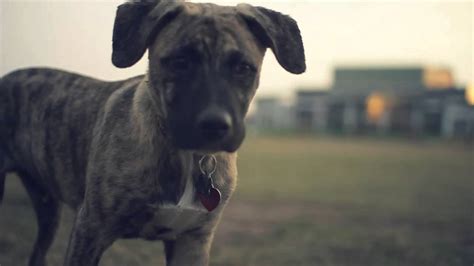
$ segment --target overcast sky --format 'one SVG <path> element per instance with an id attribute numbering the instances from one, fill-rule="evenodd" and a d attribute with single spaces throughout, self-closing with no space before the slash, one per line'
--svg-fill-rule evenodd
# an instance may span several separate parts
<path id="1" fill-rule="evenodd" d="M 457 82 L 462 85 L 473 81 L 473 1 L 423 1 L 417 0 L 381 1 L 244 1 L 203 1 L 230 4 L 245 2 L 267 7 L 290 15 L 298 21 L 304 39 L 308 69 L 304 75 L 293 75 L 284 71 L 276 62 L 272 54 L 268 51 L 264 64 L 259 95 L 290 95 L 295 87 L 306 86 L 322 88 L 329 86 L 332 80 L 332 70 L 339 65 L 437 65 L 451 67 Z M 117 80 L 144 73 L 146 66 L 145 60 L 129 69 L 115 69 L 110 61 L 112 29 L 116 6 L 124 1 L 76 0 L 38 0 L 34 1 L 0 0 L 0 75 L 21 67 L 34 66 L 45 66 L 61 68 L 108 80 Z"/>

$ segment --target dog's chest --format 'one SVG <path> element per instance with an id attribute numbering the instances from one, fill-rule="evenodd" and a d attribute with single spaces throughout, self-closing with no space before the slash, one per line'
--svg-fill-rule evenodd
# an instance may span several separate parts
<path id="1" fill-rule="evenodd" d="M 171 203 L 151 203 L 147 204 L 147 212 L 150 213 L 149 217 L 139 229 L 139 237 L 147 239 L 173 239 L 184 232 L 198 228 L 205 224 L 211 214 L 202 206 L 200 202 L 196 200 L 195 193 L 195 189 L 191 178 L 188 178 L 186 184 L 184 192 L 177 204 Z"/>

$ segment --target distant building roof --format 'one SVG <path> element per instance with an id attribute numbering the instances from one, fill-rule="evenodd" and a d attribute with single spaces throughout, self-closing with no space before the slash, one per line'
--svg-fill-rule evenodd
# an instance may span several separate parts
<path id="1" fill-rule="evenodd" d="M 367 95 L 374 91 L 384 91 L 396 93 L 407 93 L 418 92 L 424 89 L 423 80 L 424 68 L 420 67 L 354 67 L 348 68 L 344 67 L 340 67 L 335 69 L 334 83 L 333 87 L 334 93 L 338 94 L 342 93 L 344 94 Z"/>
<path id="2" fill-rule="evenodd" d="M 262 103 L 274 103 L 281 102 L 279 101 L 281 100 L 276 97 L 268 96 L 270 97 L 258 97 L 257 100 L 256 98 L 257 104 Z"/>
<path id="3" fill-rule="evenodd" d="M 305 96 L 303 97 L 310 96 L 322 96 L 330 94 L 328 90 L 314 89 L 301 89 L 296 91 L 298 97 L 299 96 Z"/>

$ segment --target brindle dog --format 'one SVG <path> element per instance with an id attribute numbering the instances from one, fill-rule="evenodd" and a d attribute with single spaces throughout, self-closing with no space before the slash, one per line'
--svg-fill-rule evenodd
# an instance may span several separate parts
<path id="1" fill-rule="evenodd" d="M 233 7 L 172 1 L 135 1 L 119 5 L 114 25 L 112 62 L 116 67 L 124 68 L 134 65 L 148 48 L 149 71 L 144 75 L 117 82 L 104 82 L 88 77 L 53 69 L 33 68 L 16 71 L 3 77 L 0 82 L 0 190 L 2 194 L 6 172 L 17 172 L 32 200 L 38 220 L 38 233 L 29 266 L 45 265 L 45 255 L 52 242 L 58 224 L 60 206 L 64 203 L 77 211 L 65 261 L 66 266 L 83 266 L 98 265 L 101 255 L 117 238 L 139 238 L 164 241 L 167 265 L 207 265 L 212 237 L 220 216 L 234 189 L 236 181 L 236 151 L 244 139 L 244 118 L 258 85 L 262 61 L 266 48 L 271 48 L 281 66 L 291 73 L 299 74 L 305 71 L 304 51 L 299 29 L 295 21 L 288 16 L 265 8 L 240 5 Z M 206 209 L 196 192 L 203 175 L 213 181 L 215 189 L 220 191 L 222 199 L 209 198 L 215 206 Z M 217 160 L 216 164 L 208 154 L 213 154 Z M 213 188 L 208 183 L 205 188 Z"/>

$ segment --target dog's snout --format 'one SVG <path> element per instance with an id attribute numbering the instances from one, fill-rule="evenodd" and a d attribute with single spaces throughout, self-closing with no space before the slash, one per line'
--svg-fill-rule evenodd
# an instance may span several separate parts
<path id="1" fill-rule="evenodd" d="M 232 119 L 229 113 L 224 110 L 216 108 L 209 108 L 200 114 L 197 120 L 197 127 L 201 135 L 206 139 L 211 141 L 215 141 L 223 138 L 227 136 L 231 129 L 232 125 Z"/>

